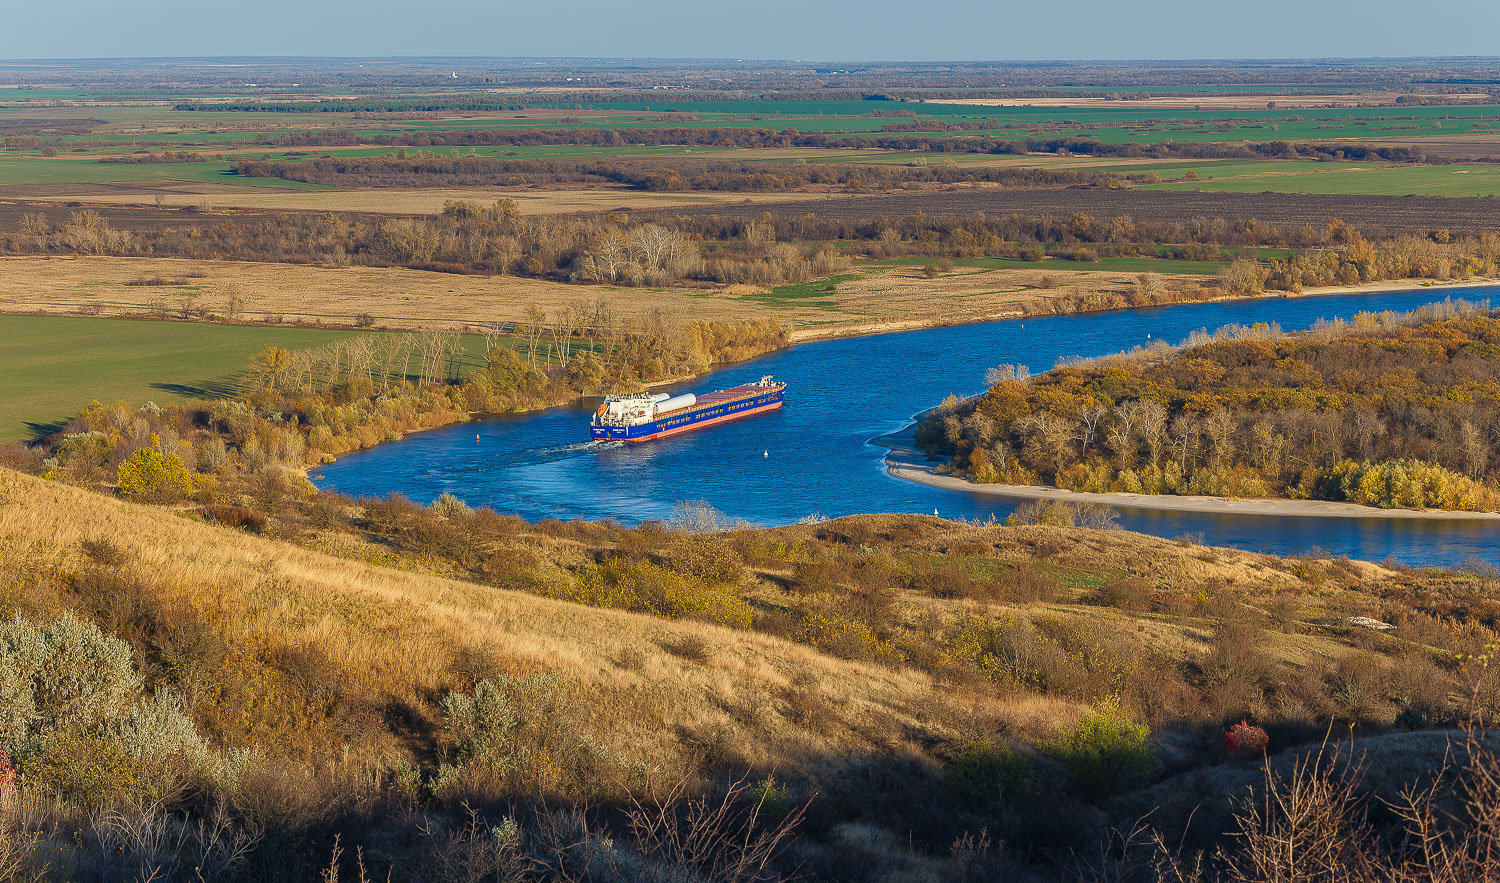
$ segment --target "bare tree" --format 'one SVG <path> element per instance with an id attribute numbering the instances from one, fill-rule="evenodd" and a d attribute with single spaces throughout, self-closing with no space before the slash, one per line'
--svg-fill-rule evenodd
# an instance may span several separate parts
<path id="1" fill-rule="evenodd" d="M 1172 444 L 1177 454 L 1178 464 L 1184 476 L 1188 473 L 1196 447 L 1198 435 L 1198 428 L 1194 419 L 1189 415 L 1184 413 L 1173 419 L 1170 426 Z"/>
<path id="2" fill-rule="evenodd" d="M 1140 400 L 1137 412 L 1139 431 L 1148 451 L 1152 465 L 1159 465 L 1167 439 L 1167 410 L 1159 403 L 1148 400 Z"/>
<path id="3" fill-rule="evenodd" d="M 985 375 L 985 385 L 994 386 L 1004 382 L 1015 381 L 1024 382 L 1030 378 L 1030 371 L 1027 366 L 1018 364 L 1005 363 L 992 368 L 988 369 Z"/>
<path id="4" fill-rule="evenodd" d="M 525 322 L 524 329 L 529 364 L 534 369 L 538 369 L 538 352 L 541 341 L 547 329 L 547 321 L 546 312 L 535 303 L 530 303 L 525 310 Z"/>
<path id="5" fill-rule="evenodd" d="M 1094 401 L 1082 404 L 1077 411 L 1079 419 L 1078 434 L 1082 456 L 1086 458 L 1096 436 L 1099 423 L 1109 412 L 1109 406 L 1101 402 Z"/>
<path id="6" fill-rule="evenodd" d="M 1488 445 L 1483 434 L 1475 424 L 1466 418 L 1460 425 L 1460 441 L 1466 469 L 1470 477 L 1476 480 L 1481 479 L 1485 474 L 1489 452 Z"/>
<path id="7" fill-rule="evenodd" d="M 1234 435 L 1238 427 L 1238 422 L 1229 410 L 1220 408 L 1210 413 L 1203 421 L 1203 432 L 1209 439 L 1212 463 L 1216 467 L 1221 467 L 1233 460 L 1235 452 Z"/>

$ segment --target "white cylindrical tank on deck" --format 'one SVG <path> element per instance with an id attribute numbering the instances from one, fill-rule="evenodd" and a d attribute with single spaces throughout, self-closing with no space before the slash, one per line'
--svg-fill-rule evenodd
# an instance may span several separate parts
<path id="1" fill-rule="evenodd" d="M 656 413 L 660 414 L 693 406 L 696 402 L 696 396 L 693 394 L 685 394 L 672 397 L 670 397 L 658 402 L 656 406 Z"/>
<path id="2" fill-rule="evenodd" d="M 671 398 L 670 394 L 664 393 L 651 394 L 651 401 L 657 403 L 663 402 Z"/>

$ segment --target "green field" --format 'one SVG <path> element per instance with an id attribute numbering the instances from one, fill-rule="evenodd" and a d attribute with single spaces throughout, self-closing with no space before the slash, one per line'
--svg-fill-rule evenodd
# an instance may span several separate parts
<path id="1" fill-rule="evenodd" d="M 230 173 L 230 164 L 221 162 L 155 163 L 148 164 L 108 163 L 84 159 L 48 159 L 0 156 L 0 185 L 66 185 L 70 184 L 175 182 L 231 184 L 310 190 L 330 188 L 273 178 L 241 178 Z"/>
<path id="2" fill-rule="evenodd" d="M 228 173 L 237 157 L 299 162 L 323 156 L 367 156 L 394 153 L 397 147 L 279 147 L 252 155 L 237 149 L 286 135 L 336 130 L 346 143 L 405 134 L 421 137 L 462 130 L 550 130 L 594 137 L 598 130 L 733 127 L 833 136 L 839 147 L 778 148 L 566 145 L 407 148 L 408 153 L 475 153 L 484 156 L 571 160 L 656 158 L 667 163 L 684 158 L 754 163 L 818 162 L 1033 165 L 1161 175 L 1154 189 L 1361 195 L 1493 196 L 1500 192 L 1500 166 L 1438 166 L 1258 159 L 1117 161 L 1098 157 L 988 153 L 993 141 L 1076 138 L 1115 144 L 1287 142 L 1434 145 L 1457 157 L 1485 155 L 1500 138 L 1500 104 L 1303 108 L 1254 106 L 1236 108 L 1152 107 L 1128 100 L 1090 101 L 1071 106 L 987 106 L 900 100 L 693 100 L 689 94 L 620 100 L 545 100 L 537 94 L 504 96 L 526 107 L 525 112 L 452 110 L 420 114 L 359 113 L 309 112 L 273 112 L 254 105 L 235 111 L 213 103 L 201 110 L 176 110 L 175 102 L 216 97 L 239 101 L 260 97 L 274 105 L 324 95 L 358 96 L 348 87 L 313 88 L 293 95 L 231 87 L 197 96 L 156 84 L 127 90 L 106 84 L 95 88 L 57 87 L 33 90 L 0 90 L 0 123 L 63 121 L 94 126 L 88 134 L 17 140 L 0 153 L 0 186 L 151 185 L 166 182 L 205 188 L 225 184 L 301 190 L 334 189 L 275 178 L 239 178 Z M 93 154 L 195 147 L 222 161 L 161 164 L 108 164 L 95 161 Z M 495 99 L 494 95 L 473 86 L 422 92 L 426 96 Z M 927 122 L 973 126 L 959 131 L 891 131 Z M 1213 95 L 1231 86 L 1168 89 L 1169 93 Z M 878 138 L 896 138 L 892 149 L 860 148 Z M 1271 92 L 1280 87 L 1260 84 L 1233 89 Z M 379 94 L 395 99 L 410 91 L 397 87 Z M 968 152 L 942 149 L 965 141 Z M 42 147 L 62 155 L 40 157 Z M 1151 91 L 1135 86 L 1112 91 Z"/>
<path id="3" fill-rule="evenodd" d="M 177 111 L 169 104 L 34 108 L 19 106 L 0 108 L 0 115 L 36 118 L 90 116 L 106 123 L 92 134 L 63 139 L 74 144 L 137 138 L 143 141 L 179 144 L 231 144 L 257 134 L 335 126 L 368 135 L 398 131 L 511 128 L 577 129 L 735 126 L 857 135 L 875 133 L 890 123 L 981 121 L 984 129 L 954 133 L 911 133 L 911 137 L 936 140 L 977 135 L 1006 138 L 1079 136 L 1112 143 L 1176 141 L 1221 142 L 1243 141 L 1361 139 L 1459 134 L 1490 129 L 1500 120 L 1500 105 L 1422 106 L 1351 108 L 1166 109 L 1138 107 L 1128 100 L 1074 107 L 998 107 L 891 101 L 681 101 L 591 102 L 580 106 L 599 115 L 578 119 L 576 105 L 530 104 L 535 109 L 556 111 L 556 117 L 518 119 L 502 112 L 475 116 L 458 111 L 439 119 L 409 119 L 376 122 L 339 113 L 275 113 L 255 111 Z M 184 96 L 150 96 L 157 101 L 174 101 Z M 85 96 L 58 94 L 52 100 L 78 99 Z"/>
<path id="4" fill-rule="evenodd" d="M 243 326 L 160 321 L 0 315 L 0 372 L 6 379 L 0 386 L 0 443 L 56 430 L 91 400 L 164 403 L 234 394 L 252 356 L 269 346 L 304 350 L 358 335 L 382 333 L 259 326 Z M 471 352 L 480 348 L 475 339 L 467 339 Z"/>

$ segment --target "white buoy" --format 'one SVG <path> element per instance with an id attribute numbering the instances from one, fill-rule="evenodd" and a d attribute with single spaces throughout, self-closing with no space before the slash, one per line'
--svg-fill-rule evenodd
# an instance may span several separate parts
<path id="1" fill-rule="evenodd" d="M 768 458 L 769 454 L 768 455 L 768 450 L 764 451 L 763 452 L 763 458 Z"/>
<path id="2" fill-rule="evenodd" d="M 939 515 L 938 509 L 935 508 L 933 512 L 934 517 Z"/>

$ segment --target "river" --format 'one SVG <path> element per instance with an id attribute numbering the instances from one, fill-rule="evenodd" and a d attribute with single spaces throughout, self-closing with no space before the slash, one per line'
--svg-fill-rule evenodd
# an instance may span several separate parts
<path id="1" fill-rule="evenodd" d="M 886 474 L 883 449 L 869 440 L 910 426 L 913 416 L 953 394 L 981 393 L 986 369 L 1000 363 L 1019 363 L 1044 371 L 1062 357 L 1108 354 L 1156 339 L 1179 342 L 1195 329 L 1275 321 L 1287 330 L 1305 329 L 1321 318 L 1348 317 L 1365 310 L 1408 310 L 1448 295 L 1470 299 L 1492 297 L 1500 285 L 1468 288 L 1217 302 L 1087 315 L 1034 318 L 803 343 L 696 379 L 680 390 L 718 389 L 769 374 L 789 383 L 784 409 L 644 445 L 588 442 L 587 422 L 596 403 L 491 418 L 411 435 L 321 466 L 314 480 L 322 487 L 357 496 L 381 496 L 396 491 L 426 504 L 446 490 L 468 502 L 531 519 L 614 519 L 624 523 L 668 517 L 679 500 L 704 500 L 728 516 L 761 525 L 787 524 L 812 515 L 831 517 L 864 512 L 936 513 L 953 518 L 1002 519 L 1016 504 L 1003 499 L 921 485 Z M 1281 554 L 1324 553 L 1377 561 L 1392 557 L 1409 565 L 1457 565 L 1476 559 L 1500 564 L 1500 522 L 1225 515 L 1120 509 L 1120 527 L 1161 536 L 1201 535 L 1205 543 Z"/>

